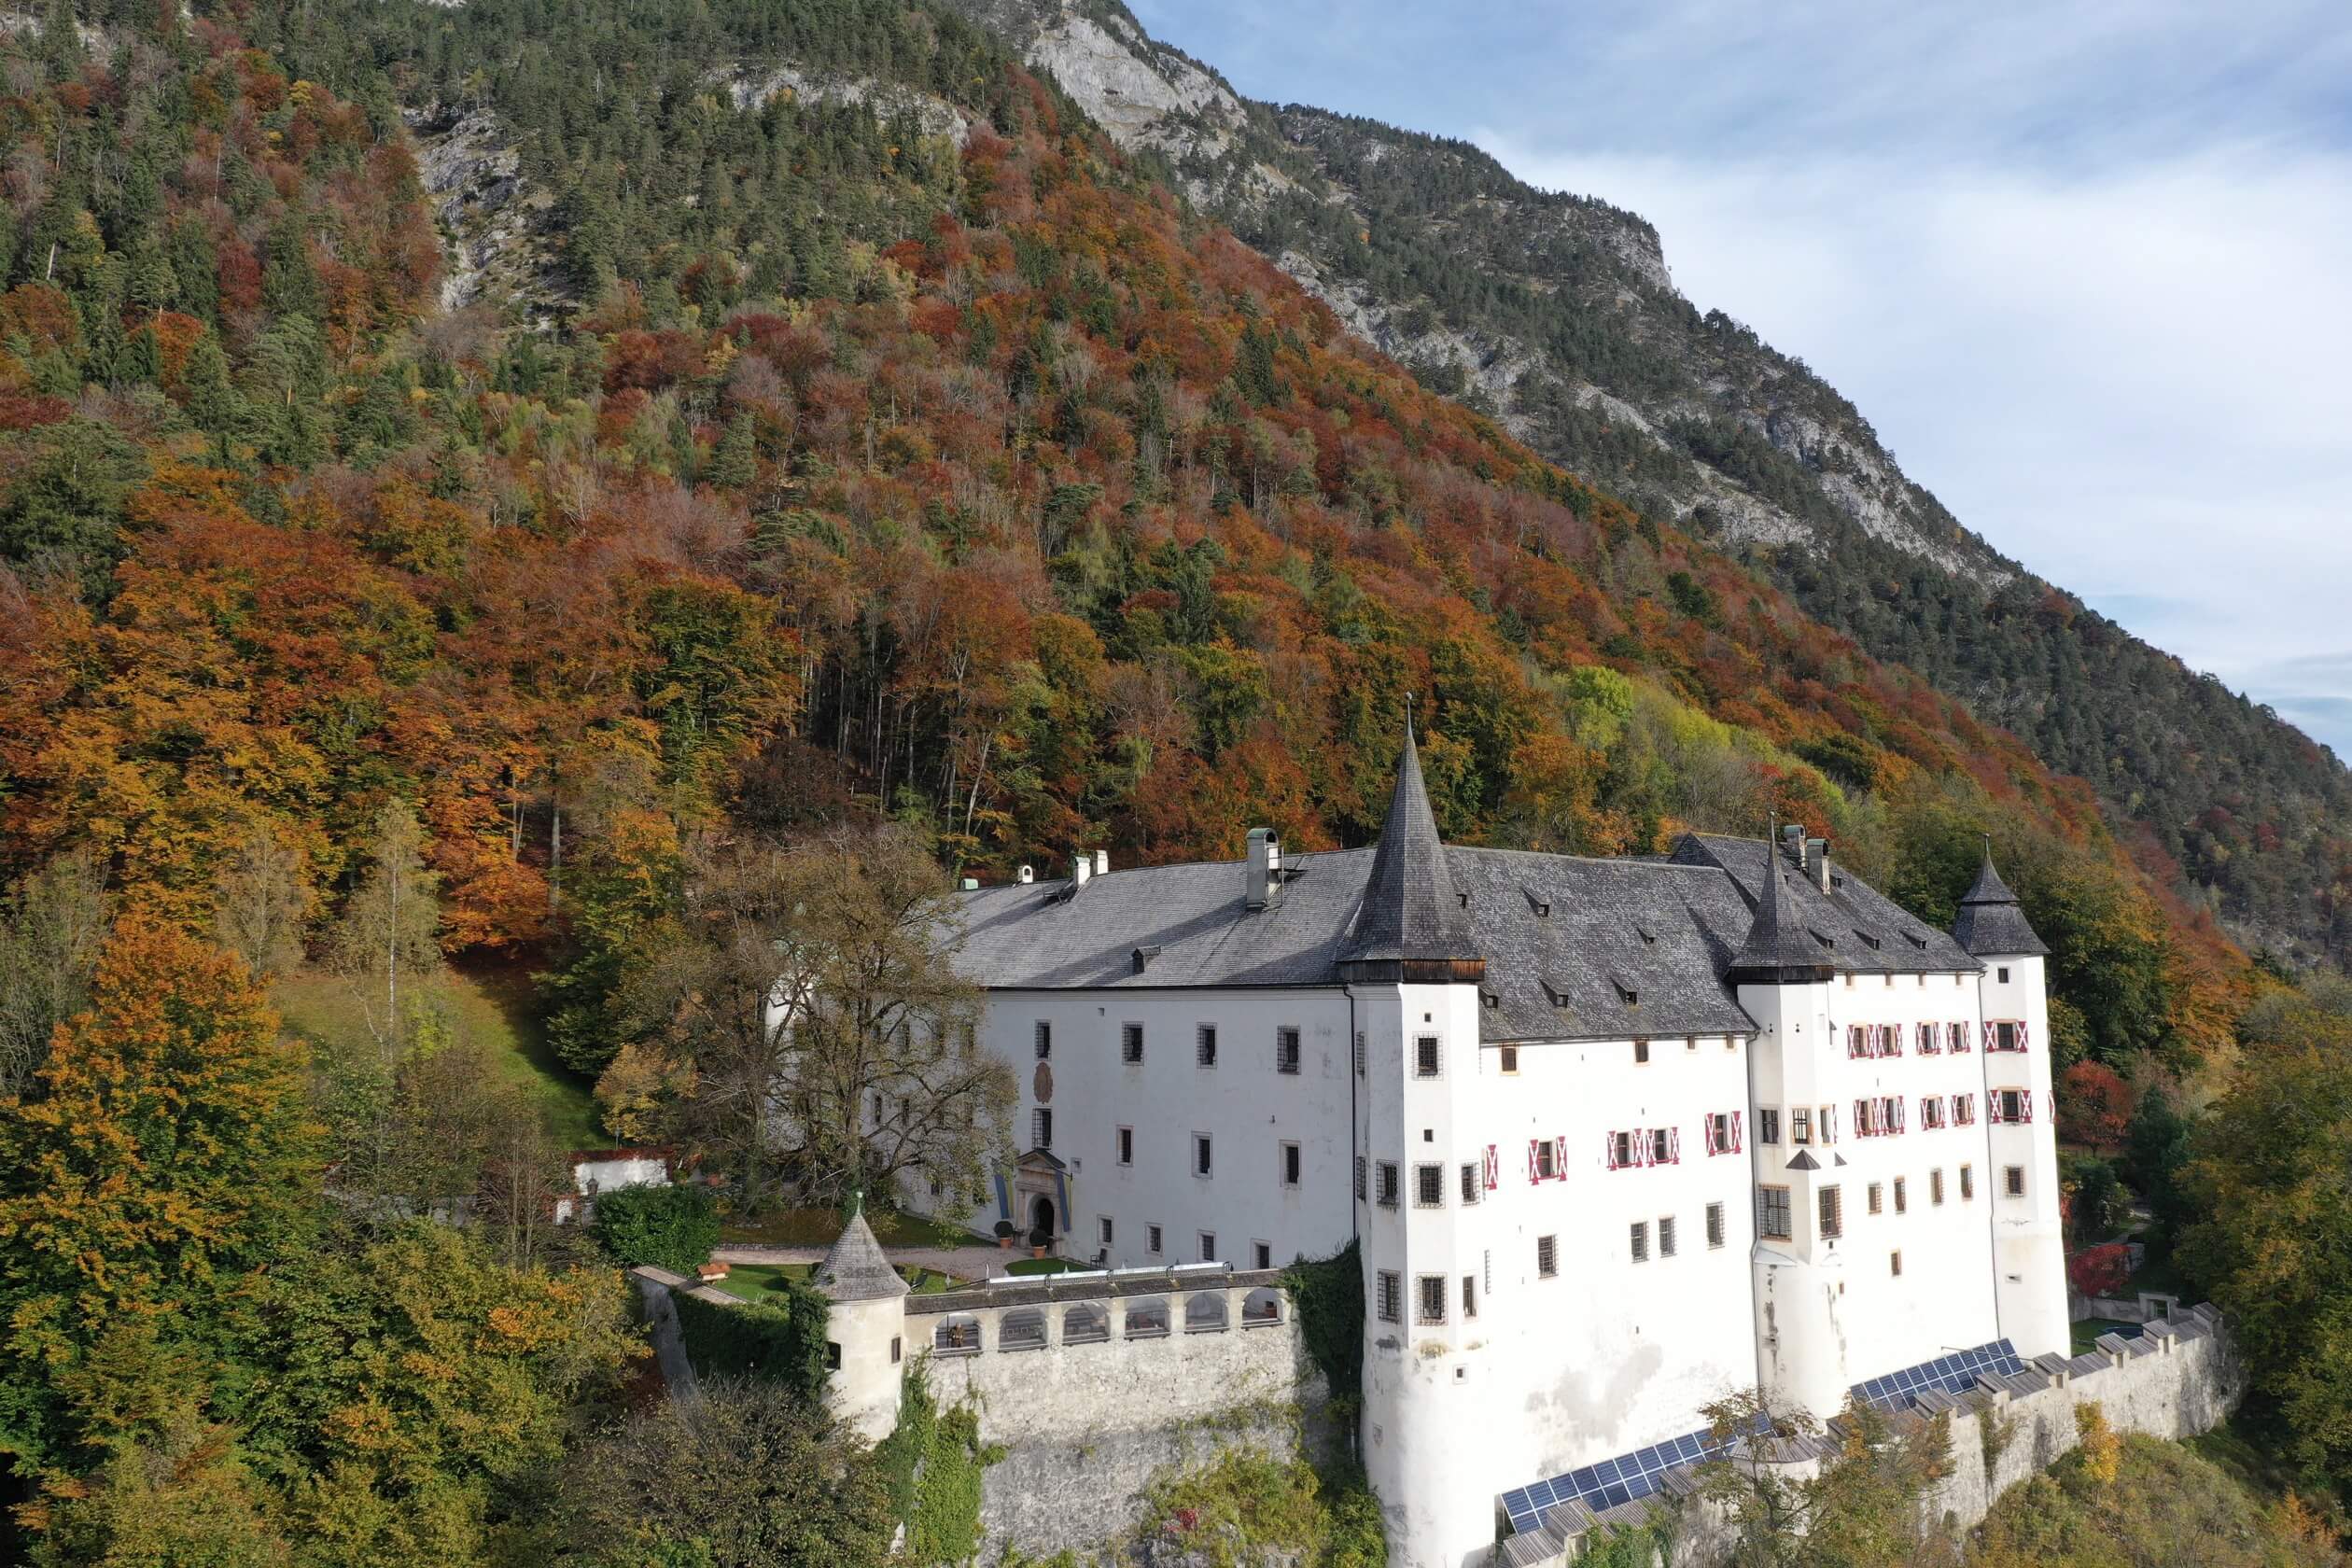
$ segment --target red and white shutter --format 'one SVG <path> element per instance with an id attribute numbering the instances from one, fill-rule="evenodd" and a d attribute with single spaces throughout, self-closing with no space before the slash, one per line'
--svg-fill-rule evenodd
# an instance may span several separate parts
<path id="1" fill-rule="evenodd" d="M 1497 1145 L 1487 1145 L 1483 1164 L 1483 1180 L 1486 1190 L 1492 1191 L 1499 1187 L 1499 1157 Z"/>
<path id="2" fill-rule="evenodd" d="M 2029 1125 L 2034 1119 L 2031 1090 L 2020 1091 L 2019 1099 L 2021 1110 L 2021 1119 Z"/>
<path id="3" fill-rule="evenodd" d="M 1531 1140 L 1528 1148 L 1527 1162 L 1529 1179 L 1532 1184 L 1540 1179 L 1538 1162 L 1538 1141 Z"/>
<path id="4" fill-rule="evenodd" d="M 2028 1049 L 2028 1024 L 2023 1020 L 2019 1020 L 2015 1026 L 2015 1037 L 2017 1049 L 2022 1053 Z"/>
<path id="5" fill-rule="evenodd" d="M 1617 1156 L 1617 1138 L 1615 1133 L 1604 1133 L 1604 1161 L 1605 1169 L 1612 1170 L 1618 1169 L 1618 1162 Z"/>
<path id="6" fill-rule="evenodd" d="M 1565 1181 L 1566 1155 L 1566 1139 L 1564 1135 L 1554 1138 L 1555 1169 L 1554 1180 Z"/>
<path id="7" fill-rule="evenodd" d="M 1743 1113 L 1736 1111 L 1731 1113 L 1731 1152 L 1735 1154 L 1742 1152 L 1743 1146 Z"/>
<path id="8" fill-rule="evenodd" d="M 1668 1132 L 1669 1149 L 1669 1163 L 1680 1164 L 1679 1128 L 1669 1128 Z"/>
<path id="9" fill-rule="evenodd" d="M 1983 1047 L 1988 1053 L 1995 1049 L 1997 1036 L 1994 1023 L 1988 1020 L 1982 1024 L 1982 1038 Z"/>

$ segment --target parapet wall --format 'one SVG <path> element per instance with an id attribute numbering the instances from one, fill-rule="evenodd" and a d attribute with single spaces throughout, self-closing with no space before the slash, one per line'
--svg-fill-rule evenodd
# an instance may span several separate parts
<path id="1" fill-rule="evenodd" d="M 2170 1320 L 2151 1321 L 2137 1339 L 2103 1336 L 2096 1350 L 2078 1357 L 2043 1356 L 2021 1372 L 1984 1379 L 1964 1394 L 1926 1393 L 1889 1421 L 1899 1434 L 1942 1415 L 1950 1421 L 1951 1469 L 1919 1505 L 1922 1528 L 1952 1534 L 1979 1523 L 2004 1491 L 2050 1466 L 2079 1443 L 2076 1409 L 2095 1403 L 2115 1430 L 2174 1440 L 2208 1431 L 2225 1420 L 2244 1393 L 2244 1372 L 2215 1309 L 2200 1305 Z M 1715 1568 L 1729 1559 L 1730 1526 L 1721 1511 L 1696 1495 L 1698 1477 L 1687 1467 L 1667 1473 L 1663 1504 L 1637 1501 L 1594 1515 L 1575 1504 L 1554 1509 L 1542 1531 L 1503 1541 L 1496 1557 L 1503 1568 L 1547 1568 L 1575 1561 L 1588 1533 L 1607 1526 L 1639 1526 L 1660 1505 L 1675 1511 L 1669 1568 Z M 1832 1436 L 1777 1443 L 1772 1465 L 1794 1479 L 1812 1475 L 1836 1445 Z"/>
<path id="2" fill-rule="evenodd" d="M 982 1523 L 992 1551 L 1009 1543 L 1032 1555 L 1097 1548 L 1140 1523 L 1152 1478 L 1240 1446 L 1281 1455 L 1330 1441 L 1329 1390 L 1309 1356 L 1279 1271 L 1182 1269 L 1016 1280 L 948 1295 L 905 1298 L 910 1347 L 930 1356 L 928 1374 L 934 1398 L 944 1407 L 970 1400 L 978 1410 L 983 1440 L 1004 1445 L 1005 1458 L 984 1472 Z"/>

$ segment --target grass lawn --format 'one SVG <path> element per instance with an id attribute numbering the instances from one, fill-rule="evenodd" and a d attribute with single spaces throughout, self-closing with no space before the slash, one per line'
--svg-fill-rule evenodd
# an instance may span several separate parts
<path id="1" fill-rule="evenodd" d="M 814 1265 L 733 1264 L 727 1278 L 717 1282 L 717 1288 L 746 1301 L 765 1300 L 783 1280 L 805 1281 L 813 1272 Z M 907 1278 L 917 1295 L 938 1295 L 960 1283 L 934 1270 L 916 1270 L 901 1267 L 902 1277 Z"/>
<path id="2" fill-rule="evenodd" d="M 2086 1354 L 2096 1349 L 2096 1338 L 2109 1333 L 2121 1333 L 2127 1338 L 2135 1337 L 2141 1325 L 2110 1319 L 2094 1318 L 2076 1322 L 2071 1325 L 2072 1337 L 2071 1354 Z"/>
<path id="3" fill-rule="evenodd" d="M 840 1211 L 829 1208 L 775 1210 L 754 1217 L 733 1216 L 721 1223 L 721 1245 L 828 1246 L 839 1236 L 843 1222 Z M 884 1211 L 868 1211 L 867 1218 L 879 1241 L 888 1246 L 952 1247 L 989 1243 L 966 1230 L 920 1216 Z"/>
<path id="4" fill-rule="evenodd" d="M 1068 1272 L 1077 1272 L 1088 1270 L 1094 1266 L 1075 1263 L 1066 1259 L 1050 1257 L 1046 1258 L 1024 1258 L 1006 1265 L 1005 1272 L 1014 1276 L 1043 1276 Z"/>
<path id="5" fill-rule="evenodd" d="M 2233 1422 L 2226 1421 L 2210 1432 L 2182 1439 L 2185 1445 L 2227 1473 L 2251 1494 L 2262 1498 L 2276 1498 L 2292 1489 L 2309 1494 L 2310 1482 L 2267 1446 Z"/>
<path id="6" fill-rule="evenodd" d="M 522 1086 L 537 1100 L 550 1135 L 573 1150 L 609 1147 L 613 1141 L 602 1130 L 591 1090 L 553 1059 L 532 1010 L 528 974 L 521 966 L 495 962 L 449 968 L 429 993 L 448 1015 L 458 1039 L 486 1045 L 505 1080 Z M 271 995 L 288 1029 L 329 1050 L 362 1047 L 370 1039 L 363 1003 L 346 981 L 322 972 L 304 969 L 278 980 Z"/>

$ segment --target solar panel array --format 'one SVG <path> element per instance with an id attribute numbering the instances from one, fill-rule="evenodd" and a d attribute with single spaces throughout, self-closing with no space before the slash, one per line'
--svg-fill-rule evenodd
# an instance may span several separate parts
<path id="1" fill-rule="evenodd" d="M 1502 1501 L 1514 1533 L 1524 1534 L 1540 1528 L 1545 1513 L 1573 1500 L 1581 1502 L 1595 1511 L 1652 1495 L 1661 1489 L 1663 1473 L 1679 1465 L 1696 1463 L 1719 1452 L 1721 1446 L 1703 1429 L 1504 1493 Z"/>
<path id="2" fill-rule="evenodd" d="M 1855 1385 L 1852 1391 L 1855 1398 L 1885 1413 L 1905 1407 L 1915 1395 L 1932 1389 L 1956 1393 L 1972 1389 L 1980 1376 L 2020 1372 L 2025 1365 L 2007 1337 L 1969 1350 L 1956 1352 Z"/>

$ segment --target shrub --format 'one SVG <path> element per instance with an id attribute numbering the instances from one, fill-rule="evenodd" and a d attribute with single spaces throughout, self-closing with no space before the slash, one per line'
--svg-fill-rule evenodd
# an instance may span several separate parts
<path id="1" fill-rule="evenodd" d="M 785 1280 L 768 1299 L 759 1302 L 720 1302 L 684 1292 L 673 1293 L 683 1345 L 699 1379 L 742 1377 L 784 1384 L 807 1400 L 820 1400 L 828 1381 L 827 1332 L 830 1304 L 822 1293 L 803 1281 Z"/>
<path id="2" fill-rule="evenodd" d="M 627 1187 L 597 1197 L 594 1228 L 598 1242 L 624 1267 L 651 1266 L 691 1276 L 708 1257 L 719 1238 L 719 1224 L 709 1190 L 697 1186 Z"/>

